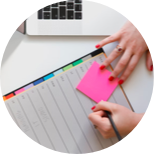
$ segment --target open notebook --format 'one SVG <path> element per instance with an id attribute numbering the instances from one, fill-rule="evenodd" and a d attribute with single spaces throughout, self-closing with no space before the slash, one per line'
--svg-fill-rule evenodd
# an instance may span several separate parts
<path id="1" fill-rule="evenodd" d="M 118 142 L 117 138 L 104 139 L 101 135 L 88 119 L 88 115 L 92 112 L 91 107 L 95 105 L 95 102 L 76 89 L 76 87 L 88 69 L 94 61 L 100 64 L 104 61 L 105 57 L 102 48 L 68 65 L 33 82 L 28 84 L 9 94 L 4 96 L 5 103 L 13 119 L 23 132 L 35 141 L 44 146 L 51 149 L 58 151 L 69 153 L 87 153 L 96 151 L 101 150 L 110 146 Z M 127 101 L 120 87 L 118 86 L 109 99 L 110 102 L 117 103 L 126 107 L 130 109 L 129 103 Z"/>

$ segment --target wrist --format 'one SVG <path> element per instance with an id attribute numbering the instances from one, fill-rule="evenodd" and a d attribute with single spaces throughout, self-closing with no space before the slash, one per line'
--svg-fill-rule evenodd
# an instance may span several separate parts
<path id="1" fill-rule="evenodd" d="M 131 131 L 136 127 L 142 118 L 144 114 L 140 114 L 134 113 L 133 120 L 132 119 L 132 124 Z"/>

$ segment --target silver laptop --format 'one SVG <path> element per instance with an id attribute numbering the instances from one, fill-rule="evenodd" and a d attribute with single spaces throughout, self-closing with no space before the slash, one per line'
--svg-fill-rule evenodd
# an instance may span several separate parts
<path id="1" fill-rule="evenodd" d="M 97 36 L 102 35 L 110 35 L 118 31 L 123 25 L 127 20 L 126 18 L 116 11 L 108 7 L 98 3 L 88 1 L 78 0 L 68 0 L 70 1 L 65 1 L 49 5 L 41 9 L 28 18 L 26 22 L 26 33 L 29 35 L 86 35 L 84 36 L 95 35 Z"/>

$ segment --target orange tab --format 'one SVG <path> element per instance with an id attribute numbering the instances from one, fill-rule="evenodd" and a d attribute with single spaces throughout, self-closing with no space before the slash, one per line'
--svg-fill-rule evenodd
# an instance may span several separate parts
<path id="1" fill-rule="evenodd" d="M 4 95 L 3 98 L 4 102 L 6 99 L 6 97 Z"/>
<path id="2" fill-rule="evenodd" d="M 7 99 L 8 99 L 14 96 L 14 94 L 12 93 L 4 97 Z"/>

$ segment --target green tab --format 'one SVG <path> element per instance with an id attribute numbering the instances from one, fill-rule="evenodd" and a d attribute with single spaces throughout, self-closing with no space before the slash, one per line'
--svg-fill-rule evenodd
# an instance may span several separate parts
<path id="1" fill-rule="evenodd" d="M 65 71 L 73 67 L 73 65 L 71 64 L 63 68 L 63 71 Z"/>
<path id="2" fill-rule="evenodd" d="M 74 66 L 75 66 L 83 62 L 83 60 L 81 59 L 79 60 L 74 62 L 73 65 Z"/>

